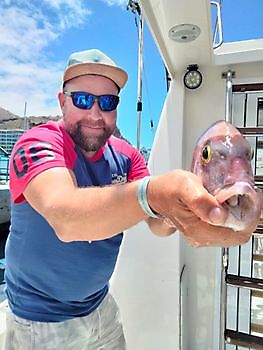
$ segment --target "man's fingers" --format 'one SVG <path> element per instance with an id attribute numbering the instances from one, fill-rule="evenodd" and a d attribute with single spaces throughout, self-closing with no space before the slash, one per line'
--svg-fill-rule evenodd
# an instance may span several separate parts
<path id="1" fill-rule="evenodd" d="M 208 193 L 208 192 L 203 186 L 199 178 L 195 175 L 190 173 L 186 176 L 180 188 L 181 199 L 188 208 L 199 217 L 204 221 L 208 222 L 213 224 L 220 225 L 224 224 L 227 214 L 225 209 L 220 206 L 215 197 Z"/>
<path id="2" fill-rule="evenodd" d="M 216 224 L 222 224 L 225 222 L 226 214 L 224 210 L 217 201 L 215 197 L 209 194 L 202 184 L 201 180 L 194 174 L 190 172 L 182 170 L 177 170 L 167 174 L 153 178 L 151 180 L 148 186 L 147 194 L 150 207 L 159 214 L 166 217 L 171 217 L 171 215 L 176 216 L 177 207 L 182 204 L 186 210 L 188 209 L 193 212 L 204 221 Z"/>
<path id="3" fill-rule="evenodd" d="M 201 181 L 196 175 L 186 171 L 181 170 L 177 170 L 166 175 L 155 177 L 150 181 L 147 194 L 150 207 L 162 216 L 169 218 L 174 226 L 176 226 L 184 235 L 192 246 L 196 247 L 207 246 L 216 246 L 227 247 L 239 245 L 248 241 L 250 237 L 250 232 L 235 232 L 229 228 L 223 227 L 227 216 L 227 211 L 220 205 L 215 197 L 210 194 L 203 186 Z"/>
<path id="4" fill-rule="evenodd" d="M 209 213 L 208 219 L 209 217 L 209 222 L 214 225 L 218 225 L 220 226 L 224 224 L 227 216 L 227 212 L 224 208 L 216 207 L 217 208 L 212 208 L 212 209 Z"/>
<path id="5" fill-rule="evenodd" d="M 200 247 L 213 246 L 228 247 L 235 246 L 246 243 L 250 239 L 250 234 L 246 232 L 240 233 L 227 228 L 218 226 L 214 226 L 197 219 L 196 221 L 193 220 L 191 224 L 184 227 L 183 234 L 189 242 L 193 247 Z"/>
<path id="6" fill-rule="evenodd" d="M 219 246 L 224 247 L 228 247 L 243 244 L 249 240 L 250 234 L 246 232 L 235 232 L 232 230 L 218 225 L 212 225 L 209 223 L 204 221 L 197 216 L 188 208 L 182 203 L 178 203 L 174 212 L 176 218 L 169 218 L 174 222 L 176 222 L 177 227 L 186 238 L 190 244 L 194 247 Z"/>

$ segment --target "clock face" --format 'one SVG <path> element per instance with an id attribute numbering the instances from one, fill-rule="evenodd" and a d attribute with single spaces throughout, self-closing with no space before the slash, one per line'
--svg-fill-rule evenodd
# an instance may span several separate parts
<path id="1" fill-rule="evenodd" d="M 184 77 L 184 83 L 187 88 L 192 89 L 198 88 L 201 84 L 202 80 L 202 76 L 200 72 L 198 71 L 192 70 L 187 72 Z"/>

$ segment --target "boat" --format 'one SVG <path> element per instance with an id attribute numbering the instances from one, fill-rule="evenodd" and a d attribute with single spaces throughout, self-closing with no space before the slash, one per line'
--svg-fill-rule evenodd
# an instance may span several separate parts
<path id="1" fill-rule="evenodd" d="M 0 182 L 0 224 L 2 224 L 7 223 L 10 219 L 10 199 L 9 186 L 8 182 Z"/>
<path id="2" fill-rule="evenodd" d="M 263 350 L 263 226 L 260 222 L 250 241 L 242 246 L 227 249 L 215 248 L 192 248 L 179 233 L 164 239 L 153 236 L 143 222 L 126 231 L 115 273 L 111 282 L 111 291 L 120 306 L 121 314 L 127 341 L 128 349 L 145 350 L 194 350 L 207 349 L 214 350 L 250 348 Z M 158 175 L 177 168 L 190 169 L 192 154 L 197 139 L 207 127 L 217 120 L 227 120 L 240 128 L 256 151 L 253 166 L 257 186 L 262 187 L 263 75 L 263 39 L 248 40 L 224 43 L 221 10 L 224 5 L 223 1 L 193 0 L 167 0 L 163 1 L 141 0 L 139 4 L 143 19 L 146 21 L 168 73 L 169 88 L 163 107 L 148 164 L 153 175 Z M 253 6 L 253 1 L 247 6 Z"/>
<path id="3" fill-rule="evenodd" d="M 263 226 L 260 222 L 250 241 L 242 246 L 227 249 L 215 248 L 192 248 L 179 232 L 167 238 L 162 238 L 152 235 L 146 224 L 142 222 L 126 231 L 115 271 L 111 279 L 110 290 L 119 304 L 128 350 L 228 350 L 245 348 L 262 349 L 263 345 Z M 242 130 L 257 152 L 253 162 L 256 184 L 261 188 L 263 184 L 261 155 L 263 131 L 263 39 L 249 40 L 224 44 L 221 17 L 222 1 L 194 0 L 162 0 L 141 0 L 134 8 L 140 8 L 140 15 L 147 24 L 155 41 L 168 73 L 169 87 L 160 118 L 148 164 L 152 174 L 158 175 L 177 168 L 189 169 L 195 142 L 203 131 L 215 121 L 224 119 L 230 121 Z M 5 303 L 0 308 L 0 350 L 5 332 L 4 320 Z M 211 20 L 211 8 L 215 9 L 216 21 Z M 212 29 L 212 22 L 216 25 Z"/>
<path id="4" fill-rule="evenodd" d="M 23 134 L 24 130 L 22 129 L 2 129 L 0 132 L 0 224 L 5 224 L 9 222 L 10 218 L 10 203 L 9 182 L 9 161 L 10 155 L 15 144 L 19 137 Z"/>
<path id="5" fill-rule="evenodd" d="M 0 224 L 2 224 L 7 223 L 10 219 L 10 202 L 9 183 L 9 155 L 5 150 L 5 149 L 0 146 Z"/>

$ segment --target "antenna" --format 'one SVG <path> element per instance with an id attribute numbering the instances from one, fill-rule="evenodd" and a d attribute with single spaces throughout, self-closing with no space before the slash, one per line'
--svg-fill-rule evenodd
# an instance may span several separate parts
<path id="1" fill-rule="evenodd" d="M 25 102 L 24 109 L 24 113 L 23 117 L 24 119 L 24 130 L 27 130 L 28 128 L 27 115 L 26 111 L 27 113 L 27 102 Z"/>

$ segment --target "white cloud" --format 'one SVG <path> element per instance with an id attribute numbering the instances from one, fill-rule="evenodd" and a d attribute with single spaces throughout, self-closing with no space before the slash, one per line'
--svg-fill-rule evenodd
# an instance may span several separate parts
<path id="1" fill-rule="evenodd" d="M 38 20 L 33 17 L 31 17 L 29 13 L 22 9 L 13 7 L 1 9 L 0 24 L 0 31 L 2 34 L 0 37 L 0 46 L 5 49 L 0 51 L 0 55 L 2 59 L 6 56 L 8 58 L 12 57 L 18 60 L 31 60 L 36 56 L 37 56 L 42 49 L 47 46 L 50 41 L 55 39 L 58 35 L 47 22 L 40 27 Z"/>
<path id="2" fill-rule="evenodd" d="M 29 115 L 42 115 L 59 114 L 59 109 L 55 97 L 60 85 L 60 80 L 63 69 L 62 65 L 58 64 L 48 65 L 39 65 L 36 63 L 19 63 L 11 60 L 11 61 L 5 64 L 3 70 L 0 68 L 2 79 L 0 79 L 0 103 L 1 107 L 5 108 L 14 113 L 19 115 L 23 115 L 24 109 L 24 103 L 28 102 L 28 108 L 27 110 Z M 52 104 L 49 103 L 51 95 L 54 99 Z"/>
<path id="3" fill-rule="evenodd" d="M 115 5 L 123 7 L 126 7 L 128 3 L 128 0 L 103 0 L 107 5 L 111 6 Z"/>
<path id="4" fill-rule="evenodd" d="M 59 27 L 61 29 L 65 29 L 73 27 L 77 27 L 85 22 L 87 18 L 87 16 L 91 15 L 91 11 L 87 8 L 84 1 L 79 0 L 75 1 L 71 0 L 44 0 L 43 2 L 52 10 L 50 11 L 55 11 L 56 15 L 58 19 Z"/>
<path id="5" fill-rule="evenodd" d="M 48 46 L 67 30 L 73 27 L 80 27 L 91 13 L 85 6 L 86 1 L 82 0 L 75 1 L 71 0 L 44 0 L 40 1 L 36 0 L 29 1 L 25 0 L 1 0 L 0 3 L 0 48 L 0 62 L 3 62 L 0 66 L 0 106 L 18 115 L 23 115 L 25 101 L 28 101 L 28 115 L 42 115 L 59 114 L 59 109 L 55 98 L 50 101 L 50 96 L 55 96 L 60 86 L 61 76 L 65 62 L 50 62 L 46 53 Z"/>

